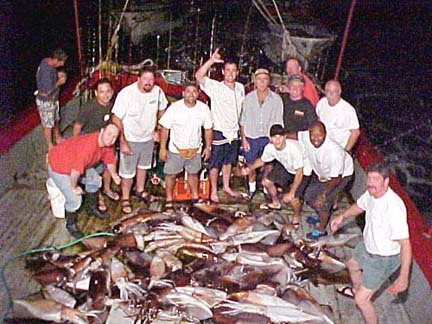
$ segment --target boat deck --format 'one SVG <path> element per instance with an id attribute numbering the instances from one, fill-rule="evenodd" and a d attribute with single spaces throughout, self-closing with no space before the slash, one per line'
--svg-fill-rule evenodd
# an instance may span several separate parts
<path id="1" fill-rule="evenodd" d="M 72 237 L 68 234 L 65 228 L 64 220 L 53 217 L 45 186 L 46 177 L 44 165 L 42 161 L 34 164 L 33 168 L 27 171 L 23 176 L 16 179 L 15 185 L 0 197 L 0 217 L 2 225 L 0 241 L 2 253 L 0 259 L 1 265 L 11 258 L 23 252 L 36 248 L 58 246 L 72 241 Z M 335 323 L 362 323 L 361 317 L 352 300 L 337 294 L 335 290 L 337 285 L 326 285 L 320 284 L 316 286 L 310 283 L 309 287 L 312 294 L 320 304 L 329 306 Z M 24 267 L 24 258 L 20 257 L 8 264 L 4 272 L 4 276 L 9 287 L 12 298 L 23 298 L 40 290 L 39 284 L 30 277 L 30 272 Z M 402 303 L 394 303 L 395 296 L 385 290 L 378 295 L 375 303 L 378 310 L 380 323 L 411 323 Z M 100 220 L 80 213 L 79 226 L 87 234 L 97 231 L 102 231 L 118 221 L 122 216 L 119 203 L 106 200 L 108 204 L 111 217 L 107 220 Z M 264 198 L 262 194 L 257 194 L 252 203 L 230 203 L 221 194 L 222 200 L 221 207 L 226 208 L 244 210 L 256 208 Z M 347 232 L 360 232 L 360 227 L 353 221 L 344 227 Z M 1 306 L 0 312 L 4 312 L 7 299 L 6 292 L 3 288 L 0 292 Z M 304 221 L 306 217 L 303 218 L 303 225 L 297 233 L 301 236 L 309 231 L 309 225 Z M 146 205 L 134 198 L 132 200 L 135 210 Z M 344 247 L 335 252 L 342 257 L 351 249 Z M 313 212 L 306 206 L 303 212 L 303 216 L 309 215 Z M 286 207 L 281 213 L 291 214 L 291 208 Z M 341 204 L 342 208 L 348 205 L 348 200 L 346 197 Z M 13 312 L 9 312 L 8 318 L 14 318 Z"/>

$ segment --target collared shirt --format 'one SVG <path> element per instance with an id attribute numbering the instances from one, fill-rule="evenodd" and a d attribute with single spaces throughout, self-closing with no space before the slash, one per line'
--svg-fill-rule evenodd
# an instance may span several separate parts
<path id="1" fill-rule="evenodd" d="M 235 89 L 231 89 L 222 82 L 216 81 L 209 78 L 205 77 L 204 83 L 200 85 L 201 89 L 211 98 L 211 111 L 213 123 L 213 129 L 221 132 L 228 141 L 230 141 L 238 138 L 239 122 L 245 95 L 244 86 L 236 81 L 235 84 Z"/>
<path id="2" fill-rule="evenodd" d="M 257 94 L 257 90 L 255 90 L 246 95 L 240 120 L 240 125 L 243 126 L 246 137 L 251 138 L 268 137 L 270 129 L 273 124 L 281 124 L 283 127 L 283 105 L 281 97 L 277 94 L 270 90 L 269 91 L 262 105 L 260 105 Z"/>

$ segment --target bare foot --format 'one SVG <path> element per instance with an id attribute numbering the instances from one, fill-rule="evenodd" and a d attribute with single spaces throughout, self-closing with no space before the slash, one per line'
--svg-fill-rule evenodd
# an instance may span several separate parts
<path id="1" fill-rule="evenodd" d="M 210 196 L 210 201 L 215 203 L 219 203 L 219 198 L 217 194 L 216 192 L 216 194 L 212 193 Z"/>
<path id="2" fill-rule="evenodd" d="M 238 198 L 242 196 L 241 195 L 239 192 L 234 191 L 230 188 L 225 188 L 222 190 L 230 196 L 234 198 Z"/>

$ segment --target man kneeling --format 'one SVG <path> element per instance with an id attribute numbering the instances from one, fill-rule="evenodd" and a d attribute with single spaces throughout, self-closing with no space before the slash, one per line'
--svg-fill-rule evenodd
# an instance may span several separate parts
<path id="1" fill-rule="evenodd" d="M 183 99 L 172 104 L 161 118 L 159 122 L 161 129 L 159 158 L 166 163 L 164 167 L 166 190 L 166 208 L 172 207 L 173 199 L 173 191 L 177 174 L 185 170 L 188 174 L 187 180 L 190 188 L 193 202 L 198 201 L 198 173 L 201 168 L 201 156 L 206 160 L 210 157 L 211 151 L 210 151 L 212 139 L 212 122 L 209 106 L 198 100 L 199 90 L 195 84 L 188 84 L 184 86 L 183 95 Z M 202 150 L 202 127 L 204 127 L 204 135 L 205 143 L 204 150 Z M 170 135 L 169 145 L 167 150 L 168 135 Z"/>

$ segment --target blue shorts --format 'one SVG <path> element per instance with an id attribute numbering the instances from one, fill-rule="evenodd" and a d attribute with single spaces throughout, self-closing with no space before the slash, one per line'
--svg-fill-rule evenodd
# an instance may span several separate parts
<path id="1" fill-rule="evenodd" d="M 243 150 L 241 150 L 241 154 L 245 157 L 246 163 L 251 164 L 261 157 L 264 150 L 264 148 L 269 142 L 269 138 L 267 137 L 260 137 L 255 139 L 249 138 L 246 137 L 250 147 L 250 149 L 247 153 Z"/>
<path id="2" fill-rule="evenodd" d="M 211 156 L 208 162 L 208 169 L 215 168 L 220 169 L 224 165 L 229 164 L 233 165 L 237 163 L 240 141 L 238 140 L 233 140 L 232 142 L 220 145 L 216 145 L 212 144 Z M 225 139 L 226 139 L 220 131 L 215 131 L 214 129 L 213 134 L 213 140 L 219 141 Z"/>
<path id="3" fill-rule="evenodd" d="M 371 254 L 366 250 L 364 242 L 362 240 L 356 247 L 353 252 L 352 258 L 359 264 L 359 268 L 363 270 L 362 285 L 368 289 L 373 290 L 378 290 L 381 286 L 400 266 L 400 255 L 386 256 L 382 256 Z"/>

